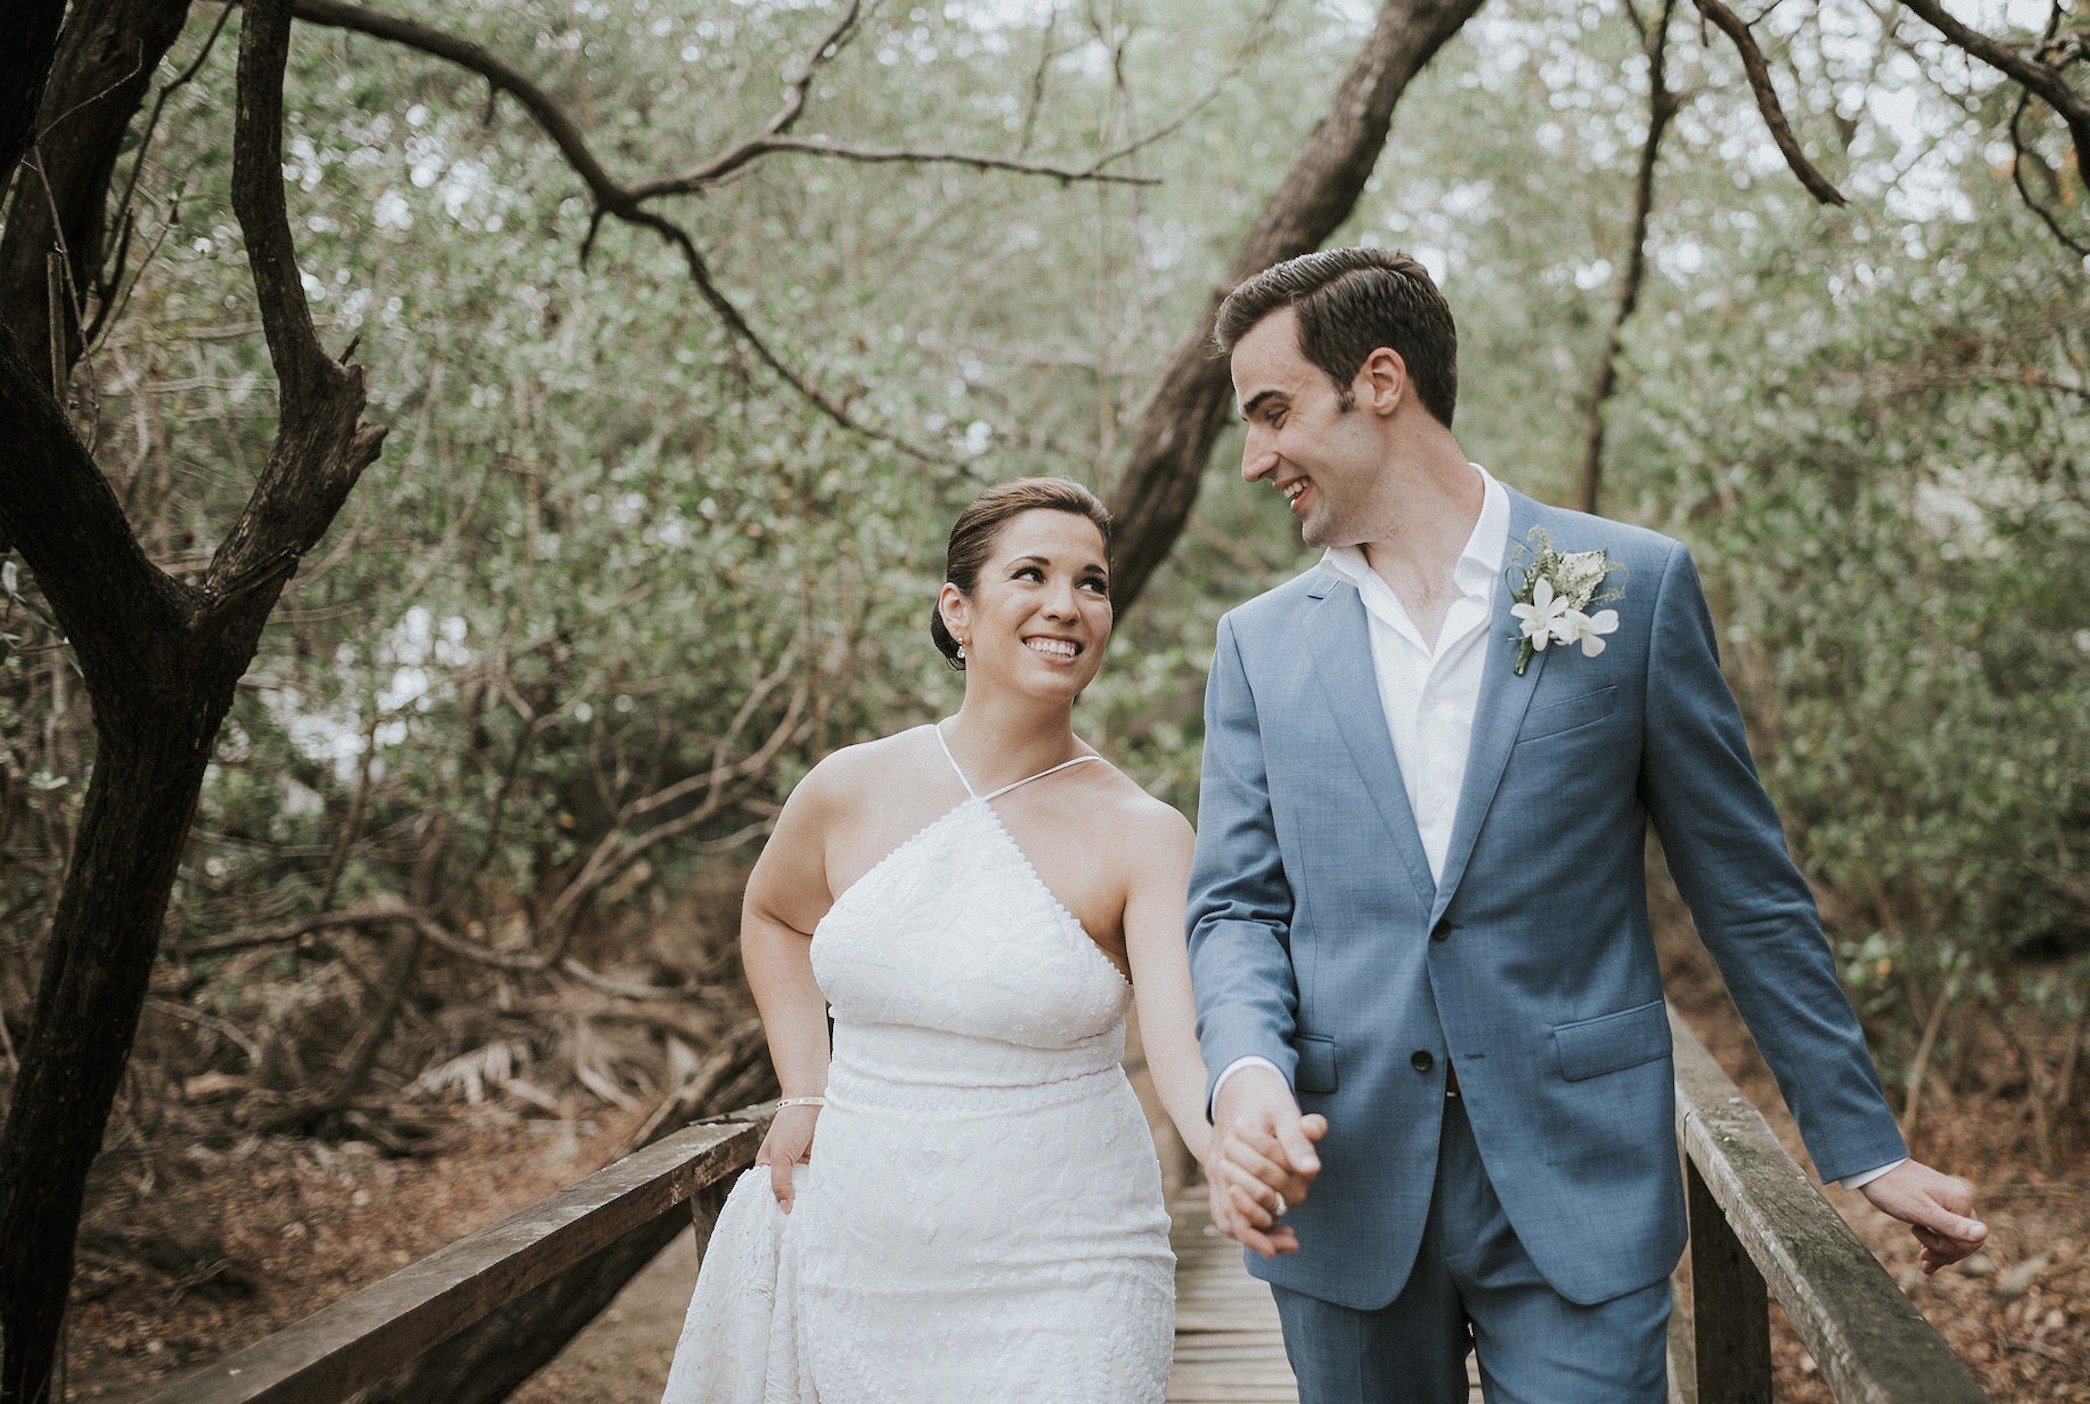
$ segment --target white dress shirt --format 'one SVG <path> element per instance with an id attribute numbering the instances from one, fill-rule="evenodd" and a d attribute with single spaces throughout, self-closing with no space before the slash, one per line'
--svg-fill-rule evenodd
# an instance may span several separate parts
<path id="1" fill-rule="evenodd" d="M 1453 568 L 1453 587 L 1459 592 L 1448 608 L 1434 641 L 1426 641 L 1394 590 L 1371 567 L 1362 547 L 1329 547 L 1321 560 L 1322 569 L 1356 587 L 1365 611 L 1376 684 L 1410 809 L 1434 880 L 1440 881 L 1467 767 L 1496 601 L 1507 554 L 1510 505 L 1506 489 L 1478 464 L 1469 464 L 1482 481 L 1483 497 L 1478 519 Z M 1231 1062 L 1213 1085 L 1214 1102 L 1227 1079 L 1245 1067 L 1257 1065 L 1280 1071 L 1268 1060 L 1251 1054 Z M 1856 1189 L 1899 1165 L 1898 1161 L 1840 1180 L 1845 1189 Z"/>
<path id="2" fill-rule="evenodd" d="M 1440 881 L 1470 751 L 1498 585 L 1506 554 L 1510 504 L 1504 487 L 1477 465 L 1471 465 L 1482 481 L 1483 499 L 1478 519 L 1453 568 L 1453 585 L 1459 594 L 1449 605 L 1434 641 L 1427 642 L 1395 592 L 1370 566 L 1362 547 L 1330 547 L 1321 561 L 1323 569 L 1356 587 L 1367 616 L 1369 641 L 1377 687 L 1404 786 L 1433 878 Z"/>

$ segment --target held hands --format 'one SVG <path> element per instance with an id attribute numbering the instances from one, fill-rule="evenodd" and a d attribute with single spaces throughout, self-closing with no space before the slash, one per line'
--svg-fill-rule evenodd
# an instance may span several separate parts
<path id="1" fill-rule="evenodd" d="M 1890 1216 L 1911 1225 L 1911 1232 L 1922 1248 L 1921 1267 L 1928 1275 L 1973 1253 L 1989 1235 L 1986 1225 L 1973 1217 L 1974 1188 L 1969 1182 L 1943 1173 L 1917 1161 L 1911 1160 L 1861 1187 L 1860 1191 L 1874 1206 Z"/>
<path id="2" fill-rule="evenodd" d="M 776 1199 L 784 1212 L 789 1213 L 793 1207 L 794 1189 L 791 1173 L 791 1166 L 809 1162 L 819 1108 L 815 1105 L 798 1105 L 779 1109 L 755 1158 L 755 1164 L 769 1167 Z"/>
<path id="3" fill-rule="evenodd" d="M 1212 1217 L 1221 1231 L 1267 1259 L 1299 1248 L 1295 1231 L 1277 1222 L 1285 1211 L 1304 1200 L 1321 1166 L 1313 1145 L 1327 1133 L 1327 1119 L 1317 1114 L 1303 1116 L 1284 1078 L 1267 1067 L 1247 1067 L 1226 1078 L 1214 1105 L 1212 1135 L 1206 1170 Z"/>

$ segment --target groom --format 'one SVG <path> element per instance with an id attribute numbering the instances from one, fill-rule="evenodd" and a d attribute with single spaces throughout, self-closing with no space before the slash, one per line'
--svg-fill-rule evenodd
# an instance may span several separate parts
<path id="1" fill-rule="evenodd" d="M 1379 249 L 1336 249 L 1283 262 L 1234 289 L 1216 322 L 1247 428 L 1242 475 L 1275 487 L 1322 558 L 1315 568 L 1226 615 L 1209 679 L 1198 847 L 1190 894 L 1190 951 L 1213 1108 L 1212 1204 L 1219 1227 L 1261 1255 L 1249 1267 L 1272 1284 L 1304 1403 L 1464 1400 L 1466 1351 L 1476 1350 L 1489 1400 L 1557 1404 L 1663 1400 L 1668 1281 L 1687 1237 L 1673 1121 L 1671 1043 L 1644 894 L 1643 838 L 1652 821 L 1682 896 L 1798 1121 L 1816 1168 L 1914 1227 L 1928 1271 L 1967 1255 L 1984 1237 L 1967 1185 L 1908 1158 L 1799 874 L 1753 767 L 1689 552 L 1655 533 L 1540 505 L 1470 464 L 1452 435 L 1456 336 L 1448 306 L 1419 263 Z"/>

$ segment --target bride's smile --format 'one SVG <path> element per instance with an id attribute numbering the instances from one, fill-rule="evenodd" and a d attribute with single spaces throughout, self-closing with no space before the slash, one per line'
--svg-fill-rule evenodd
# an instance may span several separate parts
<path id="1" fill-rule="evenodd" d="M 986 489 L 953 525 L 929 630 L 935 648 L 963 677 L 956 713 L 829 754 L 791 790 L 747 885 L 740 950 L 784 1093 L 751 1173 L 721 1211 L 678 1352 L 666 1404 L 1022 1400 L 1029 1404 L 1162 1404 L 1170 1375 L 1174 1309 L 1170 1227 L 1152 1129 L 1123 1067 L 1128 1016 L 1136 1002 L 1146 1068 L 1187 1149 L 1201 1160 L 1209 1133 L 1182 916 L 1194 835 L 1186 819 L 1107 761 L 1072 731 L 1073 704 L 1099 671 L 1112 632 L 1108 509 L 1074 481 L 1036 477 Z"/>
<path id="2" fill-rule="evenodd" d="M 946 585 L 942 605 L 947 628 L 965 646 L 965 668 L 977 682 L 1008 683 L 1028 691 L 1042 684 L 1054 693 L 1077 694 L 1095 678 L 1110 636 L 1113 617 L 1104 542 L 1096 526 L 1086 518 L 1063 511 L 1036 509 L 1018 514 L 1001 529 L 970 593 Z"/>

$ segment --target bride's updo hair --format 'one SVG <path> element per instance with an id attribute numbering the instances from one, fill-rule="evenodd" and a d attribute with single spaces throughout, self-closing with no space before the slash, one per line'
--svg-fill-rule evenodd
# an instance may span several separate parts
<path id="1" fill-rule="evenodd" d="M 945 579 L 968 597 L 974 592 L 981 567 L 989 557 L 1002 527 L 1015 517 L 1031 510 L 1055 510 L 1081 516 L 1093 523 L 1101 534 L 1107 566 L 1112 546 L 1112 518 L 1107 508 L 1086 486 L 1063 477 L 1036 477 L 1016 480 L 986 489 L 960 514 L 951 531 L 947 549 Z M 932 603 L 931 638 L 952 668 L 962 671 L 965 665 L 958 644 L 947 629 L 938 606 Z"/>

